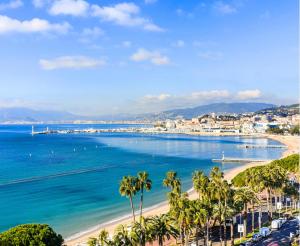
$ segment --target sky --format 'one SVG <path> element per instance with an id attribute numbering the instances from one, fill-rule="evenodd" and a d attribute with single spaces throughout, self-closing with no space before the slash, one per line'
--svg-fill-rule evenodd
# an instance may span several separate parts
<path id="1" fill-rule="evenodd" d="M 0 0 L 0 107 L 26 107 L 36 109 L 62 110 L 83 115 L 91 115 L 156 112 L 168 109 L 190 107 L 217 102 L 266 102 L 278 104 L 294 103 L 299 101 L 298 23 L 298 0 L 202 0 L 127 0 Z"/>

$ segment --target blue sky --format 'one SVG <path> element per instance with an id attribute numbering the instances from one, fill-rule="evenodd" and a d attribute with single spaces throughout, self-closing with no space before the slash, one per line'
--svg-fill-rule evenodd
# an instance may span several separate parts
<path id="1" fill-rule="evenodd" d="M 187 1 L 165 0 L 114 1 L 86 0 L 1 0 L 0 5 L 0 107 L 27 107 L 41 109 L 67 110 L 74 113 L 88 115 L 119 113 L 131 113 L 150 112 L 173 108 L 200 105 L 215 102 L 254 101 L 281 104 L 298 102 L 298 0 L 292 0 L 227 0 Z"/>

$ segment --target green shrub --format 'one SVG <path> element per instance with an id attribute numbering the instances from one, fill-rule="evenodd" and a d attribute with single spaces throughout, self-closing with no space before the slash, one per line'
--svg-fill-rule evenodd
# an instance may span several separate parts
<path id="1" fill-rule="evenodd" d="M 55 233 L 52 228 L 45 224 L 23 224 L 25 225 L 20 225 L 10 229 L 0 234 L 0 245 L 3 246 L 61 246 L 63 242 L 63 239 L 61 235 Z"/>

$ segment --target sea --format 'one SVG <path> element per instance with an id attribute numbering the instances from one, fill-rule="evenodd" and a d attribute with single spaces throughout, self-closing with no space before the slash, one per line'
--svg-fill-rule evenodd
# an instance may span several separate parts
<path id="1" fill-rule="evenodd" d="M 264 138 L 243 137 L 229 136 L 224 137 L 206 136 L 195 136 L 180 134 L 105 133 L 87 134 L 61 134 L 31 135 L 31 125 L 0 125 L 0 232 L 20 224 L 29 223 L 46 223 L 66 238 L 108 221 L 130 214 L 130 207 L 129 200 L 119 195 L 119 185 L 123 175 L 135 175 L 140 171 L 147 171 L 153 184 L 152 189 L 145 194 L 145 207 L 150 207 L 166 200 L 167 189 L 162 186 L 162 182 L 166 173 L 171 170 L 176 171 L 181 179 L 185 191 L 192 187 L 192 173 L 196 170 L 201 170 L 208 174 L 212 167 L 218 166 L 225 171 L 244 164 L 236 163 L 229 163 L 223 164 L 211 162 L 215 158 L 221 158 L 223 151 L 226 157 L 269 159 L 279 159 L 283 150 L 279 148 L 239 148 L 244 144 L 275 145 L 280 143 Z M 53 130 L 95 128 L 148 127 L 144 125 L 119 125 L 115 124 L 89 125 L 61 124 L 63 125 L 35 125 L 35 131 L 41 131 L 48 127 Z M 138 196 L 135 203 L 138 208 Z"/>

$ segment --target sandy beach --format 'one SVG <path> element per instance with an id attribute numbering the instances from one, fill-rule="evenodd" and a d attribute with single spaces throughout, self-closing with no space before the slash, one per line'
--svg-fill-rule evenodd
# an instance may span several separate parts
<path id="1" fill-rule="evenodd" d="M 128 215 L 110 222 L 101 224 L 87 231 L 80 234 L 77 234 L 65 240 L 65 245 L 69 246 L 73 246 L 80 245 L 87 242 L 90 237 L 98 237 L 99 232 L 102 228 L 106 230 L 112 235 L 117 225 L 122 224 L 130 224 L 132 219 L 131 220 L 131 216 Z M 269 135 L 259 135 L 256 137 L 266 137 L 278 141 L 287 146 L 287 148 L 282 157 L 286 157 L 287 156 L 295 153 L 299 153 L 299 142 L 300 138 L 296 136 L 291 136 Z M 235 168 L 230 170 L 224 174 L 225 179 L 230 180 L 240 172 L 250 167 L 267 164 L 269 162 L 255 162 L 253 163 L 249 163 Z M 169 209 L 167 202 L 164 202 L 152 207 L 147 209 L 145 209 L 144 216 L 149 216 L 158 215 L 164 213 L 166 213 Z M 189 199 L 196 199 L 196 193 L 191 189 L 189 192 Z"/>

